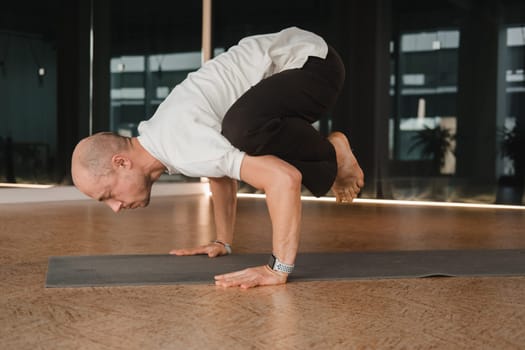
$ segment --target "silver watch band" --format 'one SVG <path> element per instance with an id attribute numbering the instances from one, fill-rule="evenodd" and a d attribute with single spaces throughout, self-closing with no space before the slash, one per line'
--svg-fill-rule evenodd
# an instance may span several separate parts
<path id="1" fill-rule="evenodd" d="M 294 268 L 294 264 L 287 264 L 282 262 L 273 254 L 272 254 L 269 261 L 268 265 L 272 270 L 289 274 L 293 272 Z"/>

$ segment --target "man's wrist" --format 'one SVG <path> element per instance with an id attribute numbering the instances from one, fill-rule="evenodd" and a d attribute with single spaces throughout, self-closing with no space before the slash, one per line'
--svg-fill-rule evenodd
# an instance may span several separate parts
<path id="1" fill-rule="evenodd" d="M 214 240 L 210 242 L 213 243 L 218 244 L 223 246 L 227 252 L 228 255 L 232 254 L 232 248 L 230 244 L 225 242 L 221 240 Z"/>
<path id="2" fill-rule="evenodd" d="M 274 270 L 267 264 L 263 266 L 268 270 L 268 271 L 277 276 L 278 276 L 282 277 L 287 278 L 289 274 L 287 273 Z"/>

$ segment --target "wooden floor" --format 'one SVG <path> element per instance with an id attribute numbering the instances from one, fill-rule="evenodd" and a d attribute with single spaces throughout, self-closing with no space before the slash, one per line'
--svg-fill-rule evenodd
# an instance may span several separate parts
<path id="1" fill-rule="evenodd" d="M 0 205 L 0 349 L 354 349 L 405 349 L 409 348 L 472 349 L 525 349 L 525 277 L 499 278 L 437 278 L 363 281 L 299 282 L 277 287 L 264 287 L 251 290 L 223 289 L 211 285 L 54 289 L 44 289 L 48 255 L 165 253 L 172 248 L 207 242 L 213 237 L 210 202 L 207 196 L 156 197 L 149 208 L 117 214 L 96 201 L 77 201 L 35 204 Z M 333 203 L 305 202 L 301 251 L 356 251 L 505 248 L 525 248 L 525 211 L 408 207 L 362 204 L 339 206 Z M 263 199 L 244 199 L 239 200 L 239 214 L 234 248 L 237 253 L 270 252 L 270 225 Z"/>

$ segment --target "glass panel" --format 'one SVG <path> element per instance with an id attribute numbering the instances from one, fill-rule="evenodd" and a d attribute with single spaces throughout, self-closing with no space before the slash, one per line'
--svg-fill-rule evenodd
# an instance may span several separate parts
<path id="1" fill-rule="evenodd" d="M 525 107 L 525 9 L 523 5 L 499 2 L 498 10 L 484 3 L 473 3 L 466 8 L 459 3 L 439 4 L 435 2 L 419 4 L 403 0 L 396 0 L 394 4 L 393 27 L 399 29 L 394 34 L 390 47 L 391 57 L 390 93 L 393 105 L 389 126 L 389 177 L 385 182 L 391 185 L 393 198 L 512 204 L 522 204 L 525 169 L 524 117 Z"/>
<path id="2" fill-rule="evenodd" d="M 459 29 L 449 29 L 445 30 L 425 31 L 401 33 L 399 40 L 400 46 L 399 53 L 391 44 L 392 66 L 395 70 L 394 60 L 398 60 L 398 71 L 391 75 L 390 92 L 394 99 L 393 106 L 397 106 L 390 124 L 389 156 L 392 161 L 390 173 L 395 176 L 390 180 L 393 190 L 393 194 L 396 199 L 436 199 L 428 189 L 437 177 L 454 175 L 456 170 L 456 160 L 454 154 L 457 123 L 457 100 L 458 52 L 460 36 Z M 398 87 L 395 82 L 400 82 Z"/>
<path id="3" fill-rule="evenodd" d="M 3 8 L 0 23 L 0 182 L 35 183 L 47 183 L 53 181 L 57 148 L 57 134 L 56 73 L 57 69 L 56 32 L 53 24 L 56 20 L 56 15 L 50 11 L 56 4 L 50 1 L 48 6 L 36 5 L 30 10 L 21 5 L 9 4 Z M 46 13 L 46 21 L 39 20 L 37 14 Z"/>
<path id="4" fill-rule="evenodd" d="M 505 43 L 501 54 L 503 62 L 505 97 L 504 117 L 499 136 L 501 161 L 499 171 L 501 175 L 499 182 L 498 201 L 502 202 L 521 203 L 520 190 L 523 194 L 523 185 L 525 174 L 525 21 L 524 24 L 508 26 L 504 29 Z"/>

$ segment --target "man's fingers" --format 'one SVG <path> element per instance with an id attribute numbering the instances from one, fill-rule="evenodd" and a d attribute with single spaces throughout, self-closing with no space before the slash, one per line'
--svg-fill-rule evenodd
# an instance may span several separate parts
<path id="1" fill-rule="evenodd" d="M 265 265 L 264 266 L 260 266 L 226 274 L 215 276 L 215 285 L 223 287 L 240 287 L 244 289 L 250 288 L 262 285 L 274 285 L 286 283 L 287 276 L 276 273 L 272 271 Z"/>
<path id="2" fill-rule="evenodd" d="M 193 248 L 187 249 L 175 249 L 171 251 L 170 250 L 170 254 L 177 255 L 193 255 L 204 254 L 208 254 L 209 252 L 206 246 L 202 246 L 200 247 Z"/>
<path id="3" fill-rule="evenodd" d="M 243 270 L 235 272 L 216 276 L 215 275 L 216 285 L 223 287 L 230 287 L 241 286 L 245 284 L 251 280 L 256 279 L 248 273 L 247 275 L 247 270 Z"/>
<path id="4" fill-rule="evenodd" d="M 220 251 L 216 250 L 211 250 L 207 253 L 210 258 L 212 258 L 216 257 L 220 255 Z"/>
<path id="5" fill-rule="evenodd" d="M 242 288 L 247 288 L 254 287 L 260 284 L 260 281 L 258 281 L 258 278 L 254 276 L 249 276 L 243 275 L 241 276 L 235 277 L 228 279 L 216 280 L 216 285 L 223 287 L 234 287 L 238 286 Z"/>
<path id="6" fill-rule="evenodd" d="M 208 244 L 210 245 L 205 245 L 194 248 L 184 249 L 174 249 L 169 252 L 169 254 L 174 255 L 182 256 L 195 255 L 207 255 L 211 258 L 215 258 L 215 257 L 228 254 L 227 253 L 224 247 L 214 244 Z"/>
<path id="7" fill-rule="evenodd" d="M 190 255 L 205 254 L 200 249 L 194 248 L 196 249 L 175 249 L 171 251 L 170 250 L 170 254 L 175 255 Z"/>
<path id="8" fill-rule="evenodd" d="M 220 275 L 215 276 L 215 279 L 218 280 L 225 280 L 239 277 L 245 274 L 247 270 L 246 269 L 244 270 L 238 271 Z"/>

